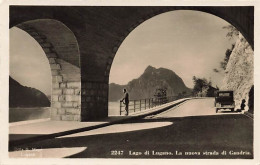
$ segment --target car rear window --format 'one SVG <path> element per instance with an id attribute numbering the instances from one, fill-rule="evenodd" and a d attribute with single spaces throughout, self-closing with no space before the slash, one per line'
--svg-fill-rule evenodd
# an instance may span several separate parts
<path id="1" fill-rule="evenodd" d="M 230 93 L 219 93 L 219 96 L 230 96 Z"/>

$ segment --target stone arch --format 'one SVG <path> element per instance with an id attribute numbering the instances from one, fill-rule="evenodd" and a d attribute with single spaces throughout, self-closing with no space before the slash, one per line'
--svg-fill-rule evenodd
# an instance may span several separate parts
<path id="1" fill-rule="evenodd" d="M 181 10 L 193 10 L 200 11 L 215 15 L 229 22 L 237 28 L 244 36 L 253 48 L 254 42 L 254 6 L 14 6 L 10 6 L 9 20 L 9 27 L 12 27 L 30 20 L 45 19 L 52 19 L 57 20 L 63 23 L 74 33 L 79 45 L 80 54 L 81 90 L 81 121 L 90 120 L 97 118 L 107 117 L 108 113 L 108 85 L 110 68 L 118 48 L 124 39 L 133 29 L 146 20 L 154 16 L 168 11 Z M 62 54 L 57 49 L 57 45 L 53 44 L 58 55 Z M 47 38 L 52 37 L 43 31 Z M 40 32 L 40 27 L 35 28 Z M 56 34 L 61 34 L 58 30 Z"/>
<path id="2" fill-rule="evenodd" d="M 79 49 L 78 46 L 77 41 L 74 35 L 65 25 L 58 21 L 50 19 L 40 19 L 38 20 L 34 20 L 21 23 L 15 26 L 26 32 L 36 40 L 42 48 L 45 53 L 50 65 L 52 77 L 51 105 L 51 120 L 67 120 L 80 121 L 81 102 L 81 90 L 80 67 Z"/>

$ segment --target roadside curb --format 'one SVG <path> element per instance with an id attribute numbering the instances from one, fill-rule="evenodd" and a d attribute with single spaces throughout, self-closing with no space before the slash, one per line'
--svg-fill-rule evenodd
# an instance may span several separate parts
<path id="1" fill-rule="evenodd" d="M 141 114 L 134 116 L 130 116 L 127 118 L 117 120 L 106 123 L 104 123 L 92 126 L 88 126 L 83 128 L 74 129 L 66 131 L 55 133 L 50 134 L 42 135 L 37 136 L 24 139 L 16 140 L 9 141 L 9 151 L 15 149 L 15 146 L 17 146 L 25 143 L 38 141 L 45 140 L 57 137 L 62 136 L 68 135 L 81 132 L 87 131 L 104 127 L 109 126 L 114 124 L 118 124 L 136 119 L 144 118 L 144 117 L 157 114 L 167 110 L 184 102 L 191 99 L 192 98 L 186 98 L 179 102 L 163 107 L 162 108 L 157 110 L 153 110 L 149 112 Z"/>
<path id="2" fill-rule="evenodd" d="M 251 113 L 247 111 L 245 111 L 244 114 L 245 115 L 253 119 L 254 119 L 254 115 Z"/>

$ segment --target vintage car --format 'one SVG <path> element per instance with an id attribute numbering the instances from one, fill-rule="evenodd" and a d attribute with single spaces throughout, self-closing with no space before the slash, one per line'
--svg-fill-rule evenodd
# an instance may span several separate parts
<path id="1" fill-rule="evenodd" d="M 233 113 L 235 106 L 235 104 L 233 96 L 233 91 L 219 91 L 216 93 L 215 102 L 216 113 L 219 111 L 217 110 L 224 109 L 230 109 Z"/>

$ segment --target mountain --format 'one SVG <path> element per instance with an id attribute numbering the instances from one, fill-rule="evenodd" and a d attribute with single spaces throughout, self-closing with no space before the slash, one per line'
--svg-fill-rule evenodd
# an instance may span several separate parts
<path id="1" fill-rule="evenodd" d="M 23 86 L 11 77 L 9 77 L 9 107 L 48 107 L 50 106 L 50 102 L 46 95 L 40 91 L 34 88 Z"/>
<path id="2" fill-rule="evenodd" d="M 122 91 L 124 87 L 128 90 L 130 97 L 131 100 L 136 99 L 152 98 L 157 88 L 166 88 L 167 90 L 167 96 L 176 96 L 183 93 L 190 94 L 191 90 L 185 86 L 184 82 L 183 81 L 176 73 L 171 70 L 163 68 L 159 68 L 157 69 L 151 66 L 148 66 L 140 77 L 131 81 L 126 85 L 120 85 L 113 83 L 112 82 L 109 86 L 109 101 L 118 101 L 123 96 Z"/>

